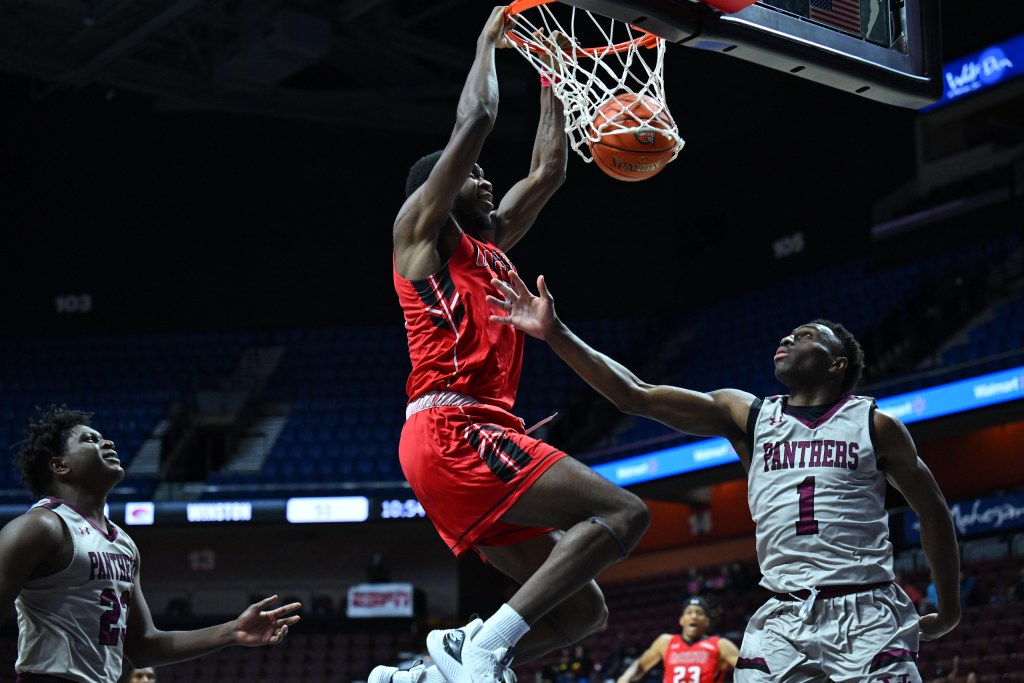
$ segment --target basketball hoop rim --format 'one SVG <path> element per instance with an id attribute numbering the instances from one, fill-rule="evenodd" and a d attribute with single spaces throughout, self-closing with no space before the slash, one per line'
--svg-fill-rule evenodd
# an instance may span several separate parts
<path id="1" fill-rule="evenodd" d="M 657 36 L 631 25 L 630 28 L 642 34 L 631 40 L 600 47 L 580 47 L 575 50 L 574 56 L 578 58 L 585 57 L 599 59 L 605 55 L 613 53 L 620 53 L 628 50 L 633 46 L 648 48 L 656 47 L 661 39 Z M 552 3 L 558 0 L 514 0 L 506 7 L 505 16 L 507 21 L 513 15 L 538 6 Z M 515 44 L 534 53 L 546 53 L 545 49 L 532 40 L 510 29 L 505 33 L 509 40 Z"/>

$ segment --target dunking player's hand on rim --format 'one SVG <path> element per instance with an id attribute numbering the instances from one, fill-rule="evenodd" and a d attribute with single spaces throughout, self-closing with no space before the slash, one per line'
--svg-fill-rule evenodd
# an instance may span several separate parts
<path id="1" fill-rule="evenodd" d="M 574 41 L 567 35 L 559 31 L 554 31 L 545 37 L 542 31 L 537 31 L 535 34 L 535 41 L 539 44 L 544 46 L 546 50 L 543 54 L 539 55 L 539 59 L 549 67 L 553 66 L 554 61 L 552 55 L 556 49 L 564 53 L 568 53 L 576 47 Z"/>
<path id="2" fill-rule="evenodd" d="M 484 30 L 481 35 L 481 39 L 488 39 L 493 41 L 495 48 L 501 49 L 512 47 L 512 44 L 506 34 L 509 27 L 505 10 L 505 6 L 497 6 L 492 11 Z"/>
<path id="3" fill-rule="evenodd" d="M 295 602 L 269 609 L 278 599 L 278 595 L 273 595 L 249 606 L 238 618 L 234 623 L 237 644 L 246 646 L 275 645 L 281 642 L 287 634 L 289 626 L 301 620 L 299 615 L 284 616 L 301 608 L 301 603 Z"/>

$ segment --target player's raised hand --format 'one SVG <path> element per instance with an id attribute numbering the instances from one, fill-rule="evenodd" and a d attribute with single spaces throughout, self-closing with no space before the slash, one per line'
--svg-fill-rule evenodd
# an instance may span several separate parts
<path id="1" fill-rule="evenodd" d="M 516 272 L 511 271 L 509 284 L 497 279 L 492 279 L 492 283 L 505 298 L 500 299 L 492 295 L 487 295 L 487 301 L 503 311 L 505 315 L 493 315 L 489 318 L 491 322 L 513 326 L 534 337 L 544 340 L 554 327 L 556 319 L 553 297 L 548 289 L 543 274 L 537 278 L 538 296 L 533 294 Z"/>
<path id="2" fill-rule="evenodd" d="M 249 606 L 238 618 L 235 623 L 235 633 L 238 644 L 248 646 L 275 645 L 281 642 L 287 634 L 289 626 L 294 624 L 300 620 L 300 615 L 285 616 L 301 608 L 301 603 L 296 602 L 271 609 L 271 607 L 278 599 L 278 595 L 273 595 Z"/>
<path id="3" fill-rule="evenodd" d="M 556 59 L 554 55 L 560 52 L 568 55 L 578 47 L 575 41 L 558 30 L 546 35 L 543 31 L 539 30 L 534 33 L 534 42 L 542 47 L 543 51 L 537 54 L 537 58 L 552 74 L 561 70 L 557 67 L 563 63 L 564 59 Z"/>
<path id="4" fill-rule="evenodd" d="M 493 42 L 498 49 L 511 47 L 511 43 L 506 34 L 509 24 L 505 6 L 497 6 L 492 9 L 492 13 L 486 24 L 482 36 Z"/>

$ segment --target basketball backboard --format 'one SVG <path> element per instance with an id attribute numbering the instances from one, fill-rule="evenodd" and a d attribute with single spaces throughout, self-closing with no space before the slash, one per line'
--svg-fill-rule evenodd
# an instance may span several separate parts
<path id="1" fill-rule="evenodd" d="M 936 101 L 943 93 L 939 6 L 935 0 L 761 0 L 733 13 L 722 12 L 696 0 L 560 0 L 565 3 L 622 21 L 665 39 L 669 43 L 717 52 L 779 70 L 863 97 L 901 107 L 919 109 Z"/>

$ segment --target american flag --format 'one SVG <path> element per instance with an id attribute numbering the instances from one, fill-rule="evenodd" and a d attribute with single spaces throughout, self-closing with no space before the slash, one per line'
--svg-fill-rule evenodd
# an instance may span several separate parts
<path id="1" fill-rule="evenodd" d="M 861 35 L 861 23 L 860 0 L 810 0 L 810 18 L 846 32 Z"/>

